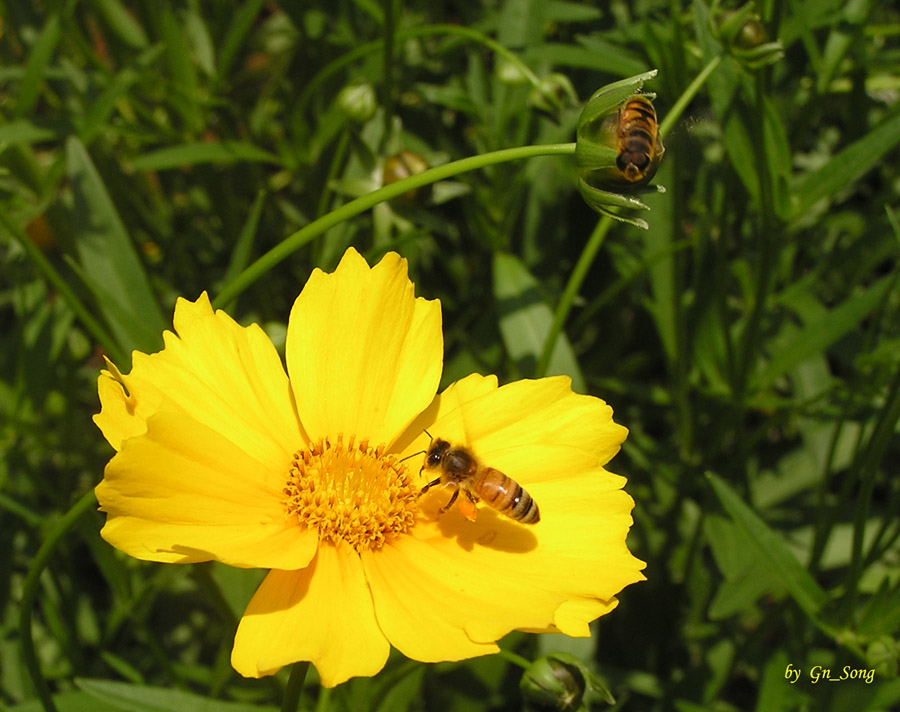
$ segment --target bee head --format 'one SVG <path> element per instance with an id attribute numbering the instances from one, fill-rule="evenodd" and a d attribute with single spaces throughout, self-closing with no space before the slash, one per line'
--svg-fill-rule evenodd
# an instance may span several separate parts
<path id="1" fill-rule="evenodd" d="M 432 443 L 426 454 L 426 467 L 433 469 L 439 467 L 450 447 L 450 443 L 437 437 Z"/>

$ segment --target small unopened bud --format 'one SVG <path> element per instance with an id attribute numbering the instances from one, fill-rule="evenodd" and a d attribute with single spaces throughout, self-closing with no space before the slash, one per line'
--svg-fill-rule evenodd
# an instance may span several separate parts
<path id="1" fill-rule="evenodd" d="M 575 712 L 581 708 L 585 687 L 585 679 L 578 667 L 546 656 L 534 662 L 526 671 L 521 680 L 520 685 L 523 697 L 528 707 L 537 710 L 554 710 L 560 712 Z"/>
<path id="2" fill-rule="evenodd" d="M 345 86 L 338 95 L 337 101 L 340 108 L 346 116 L 354 122 L 362 124 L 367 122 L 373 118 L 377 109 L 377 101 L 373 87 L 369 83 Z"/>
<path id="3" fill-rule="evenodd" d="M 539 84 L 532 89 L 528 101 L 530 105 L 553 120 L 558 120 L 564 109 L 577 104 L 578 100 L 577 94 L 570 80 L 565 74 L 553 73 L 540 80 Z"/>
<path id="4" fill-rule="evenodd" d="M 420 155 L 414 152 L 406 150 L 385 159 L 382 184 L 387 185 L 423 172 L 429 168 L 427 161 Z M 429 186 L 422 189 L 417 189 L 404 193 L 401 197 L 411 200 L 426 196 Z"/>
<path id="5" fill-rule="evenodd" d="M 537 660 L 526 670 L 520 682 L 520 688 L 526 707 L 537 712 L 580 712 L 587 709 L 584 699 L 586 692 L 590 691 L 591 695 L 596 698 L 598 693 L 603 699 L 612 704 L 614 700 L 608 691 L 584 663 L 574 656 L 564 653 L 553 653 Z"/>
<path id="6" fill-rule="evenodd" d="M 890 679 L 897 677 L 898 673 L 898 660 L 900 660 L 900 646 L 891 636 L 880 636 L 870 643 L 866 651 L 866 661 L 869 668 L 880 677 Z"/>
<path id="7" fill-rule="evenodd" d="M 713 30 L 726 51 L 737 61 L 751 69 L 755 69 L 778 61 L 783 55 L 783 49 L 780 42 L 769 42 L 765 28 L 756 14 L 752 3 L 748 3 L 737 10 L 726 12 L 718 20 L 713 22 Z"/>

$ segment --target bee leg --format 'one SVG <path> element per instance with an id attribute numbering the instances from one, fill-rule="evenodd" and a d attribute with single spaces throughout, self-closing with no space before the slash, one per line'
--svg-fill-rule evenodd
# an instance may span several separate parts
<path id="1" fill-rule="evenodd" d="M 421 489 L 420 494 L 424 494 L 432 487 L 437 485 L 441 483 L 441 479 L 440 477 L 428 483 Z"/>
<path id="2" fill-rule="evenodd" d="M 447 512 L 457 499 L 459 495 L 459 489 L 457 488 L 453 493 L 450 499 L 447 504 L 440 508 L 439 513 L 443 514 Z"/>

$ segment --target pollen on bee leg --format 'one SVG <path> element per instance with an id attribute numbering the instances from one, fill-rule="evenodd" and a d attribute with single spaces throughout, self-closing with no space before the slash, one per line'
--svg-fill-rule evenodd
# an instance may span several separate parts
<path id="1" fill-rule="evenodd" d="M 358 551 L 377 549 L 413 527 L 418 509 L 419 490 L 406 468 L 393 454 L 385 454 L 385 445 L 372 447 L 366 439 L 356 443 L 352 435 L 345 444 L 342 434 L 337 434 L 334 443 L 325 438 L 295 452 L 283 491 L 287 514 L 300 524 L 316 529 L 320 538 L 334 542 L 342 538 Z"/>

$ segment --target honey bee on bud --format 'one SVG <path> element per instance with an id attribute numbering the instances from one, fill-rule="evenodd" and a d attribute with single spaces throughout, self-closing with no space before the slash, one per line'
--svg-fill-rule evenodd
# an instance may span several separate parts
<path id="1" fill-rule="evenodd" d="M 618 110 L 616 134 L 618 154 L 616 160 L 616 165 L 626 180 L 632 183 L 644 183 L 650 180 L 656 171 L 665 149 L 660 138 L 656 112 L 651 101 L 643 95 L 635 95 Z"/>
<path id="2" fill-rule="evenodd" d="M 439 485 L 454 489 L 450 499 L 439 511 L 444 514 L 459 499 L 460 512 L 471 521 L 475 521 L 477 514 L 476 504 L 481 501 L 512 520 L 525 524 L 536 524 L 540 518 L 538 505 L 531 496 L 513 479 L 496 469 L 483 465 L 467 447 L 455 445 L 436 437 L 425 454 L 425 460 L 420 472 L 440 473 L 438 477 L 426 484 L 421 490 L 422 494 Z M 460 493 L 464 494 L 464 498 L 459 498 Z"/>

